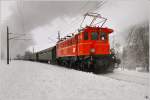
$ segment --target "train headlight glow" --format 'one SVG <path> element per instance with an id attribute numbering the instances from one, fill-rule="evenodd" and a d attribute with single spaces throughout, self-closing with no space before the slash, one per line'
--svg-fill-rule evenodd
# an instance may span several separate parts
<path id="1" fill-rule="evenodd" d="M 105 40 L 105 39 L 102 35 L 101 40 Z"/>
<path id="2" fill-rule="evenodd" d="M 91 53 L 95 53 L 95 49 L 93 48 L 91 49 L 90 50 Z"/>

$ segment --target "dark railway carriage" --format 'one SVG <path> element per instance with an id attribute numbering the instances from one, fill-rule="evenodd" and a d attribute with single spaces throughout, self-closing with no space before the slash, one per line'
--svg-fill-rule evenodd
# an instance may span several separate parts
<path id="1" fill-rule="evenodd" d="M 49 60 L 51 64 L 56 64 L 56 46 L 55 46 L 51 48 L 50 55 L 51 55 Z"/>
<path id="2" fill-rule="evenodd" d="M 51 47 L 41 51 L 37 52 L 32 55 L 32 60 L 36 61 L 45 62 L 53 64 L 56 62 L 56 46 L 52 47 Z"/>

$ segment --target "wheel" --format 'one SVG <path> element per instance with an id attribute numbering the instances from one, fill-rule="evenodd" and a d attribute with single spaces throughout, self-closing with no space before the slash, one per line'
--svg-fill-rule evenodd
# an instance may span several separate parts
<path id="1" fill-rule="evenodd" d="M 102 72 L 102 66 L 103 64 L 97 60 L 96 61 L 93 65 L 93 72 L 96 74 L 98 74 Z"/>
<path id="2" fill-rule="evenodd" d="M 84 62 L 81 62 L 80 66 L 80 70 L 83 71 L 85 71 L 85 66 Z"/>

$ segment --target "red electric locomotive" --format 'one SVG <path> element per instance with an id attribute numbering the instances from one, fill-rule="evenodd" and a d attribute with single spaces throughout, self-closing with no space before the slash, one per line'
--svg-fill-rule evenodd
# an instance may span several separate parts
<path id="1" fill-rule="evenodd" d="M 113 31 L 112 29 L 102 27 L 103 25 L 106 21 L 106 19 L 102 17 L 98 14 L 92 13 L 87 13 L 84 18 L 87 16 L 93 17 L 93 19 L 89 26 L 85 26 L 87 27 L 81 29 L 77 34 L 71 36 L 67 36 L 64 38 L 59 40 L 56 45 L 56 59 L 58 64 L 63 65 L 70 67 L 76 68 L 82 70 L 94 71 L 96 73 L 109 71 L 113 71 L 116 61 L 117 61 L 115 55 L 110 49 L 109 36 Z M 102 21 L 103 21 L 102 25 L 100 26 L 93 25 L 95 20 L 98 18 L 103 19 Z"/>

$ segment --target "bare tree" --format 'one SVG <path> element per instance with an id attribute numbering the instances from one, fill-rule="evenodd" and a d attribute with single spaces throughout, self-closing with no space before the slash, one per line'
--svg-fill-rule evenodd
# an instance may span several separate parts
<path id="1" fill-rule="evenodd" d="M 149 28 L 148 23 L 144 23 L 144 24 L 137 25 L 130 28 L 128 32 L 127 42 L 127 46 L 123 49 L 126 49 L 124 50 L 124 54 L 127 55 L 122 59 L 126 60 L 126 65 L 128 62 L 129 66 L 127 67 L 133 67 L 131 68 L 135 67 L 135 68 L 139 66 L 141 66 L 147 71 L 149 71 Z M 130 61 L 132 60 L 133 62 Z"/>

